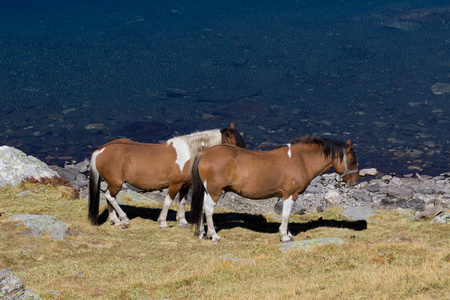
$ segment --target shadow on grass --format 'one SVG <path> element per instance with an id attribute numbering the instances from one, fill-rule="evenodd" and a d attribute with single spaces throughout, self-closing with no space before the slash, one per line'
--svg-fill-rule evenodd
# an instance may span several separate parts
<path id="1" fill-rule="evenodd" d="M 238 227 L 243 228 L 257 232 L 266 233 L 277 233 L 281 222 L 268 222 L 264 216 L 260 215 L 254 215 L 243 213 L 216 213 L 213 217 L 217 232 L 224 229 L 230 229 Z M 289 222 L 289 231 L 295 236 L 299 233 L 304 232 L 321 227 L 344 228 L 359 231 L 367 229 L 367 223 L 365 220 L 357 221 L 335 220 L 328 220 L 320 218 L 316 220 L 303 223 Z M 156 222 L 162 209 L 158 209 L 137 207 L 126 205 L 121 205 L 121 207 L 127 215 L 130 220 L 138 217 Z M 100 215 L 98 219 L 98 224 L 101 225 L 107 222 L 108 216 L 108 211 L 105 209 Z M 167 220 L 172 221 L 176 221 L 176 211 L 172 210 L 169 210 Z M 189 221 L 189 212 L 187 212 L 186 217 Z"/>
<path id="2" fill-rule="evenodd" d="M 136 207 L 128 205 L 119 205 L 122 209 L 127 215 L 127 217 L 131 220 L 135 218 L 141 218 L 151 220 L 156 222 L 162 209 L 156 208 L 152 208 Z M 107 222 L 109 214 L 107 209 L 104 209 L 101 213 L 98 218 L 98 225 L 101 225 Z M 170 209 L 167 216 L 167 221 L 176 221 L 176 211 Z"/>
<path id="3" fill-rule="evenodd" d="M 237 227 L 245 228 L 256 232 L 277 233 L 281 222 L 269 222 L 261 215 L 252 215 L 240 213 L 220 213 L 218 214 L 214 214 L 214 222 L 217 232 L 223 229 L 231 229 Z M 289 222 L 289 230 L 294 236 L 301 232 L 305 232 L 316 228 L 323 227 L 343 228 L 357 231 L 366 230 L 367 228 L 367 223 L 365 220 L 357 221 L 335 220 L 327 220 L 320 218 L 316 220 L 303 223 Z"/>

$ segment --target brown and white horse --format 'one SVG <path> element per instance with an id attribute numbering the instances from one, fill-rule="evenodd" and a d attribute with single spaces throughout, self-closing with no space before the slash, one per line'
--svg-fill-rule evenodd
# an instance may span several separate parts
<path id="1" fill-rule="evenodd" d="M 245 148 L 245 143 L 232 122 L 230 128 L 210 130 L 172 138 L 161 144 L 140 143 L 127 139 L 121 139 L 115 140 L 95 149 L 92 154 L 90 165 L 89 196 L 89 212 L 88 217 L 92 224 L 98 225 L 100 189 L 100 175 L 107 182 L 108 186 L 105 196 L 107 200 L 110 222 L 125 229 L 129 226 L 129 220 L 114 198 L 122 188 L 123 183 L 127 183 L 141 190 L 152 191 L 168 188 L 168 193 L 165 199 L 164 206 L 158 219 L 161 228 L 168 227 L 166 220 L 168 211 L 175 197 L 179 193 L 180 202 L 177 214 L 177 220 L 180 226 L 188 225 L 185 216 L 185 209 L 186 197 L 191 181 L 191 163 L 202 147 L 206 148 L 223 143 L 234 145 Z"/>
<path id="2" fill-rule="evenodd" d="M 350 140 L 346 143 L 323 139 L 316 137 L 304 137 L 276 149 L 268 151 L 253 151 L 226 145 L 221 145 L 210 148 L 195 159 L 192 169 L 192 184 L 191 221 L 196 224 L 196 235 L 200 238 L 204 238 L 203 212 L 205 213 L 208 231 L 207 235 L 214 241 L 219 241 L 220 237 L 215 230 L 212 216 L 216 204 L 223 192 L 231 191 L 245 197 L 252 199 L 264 199 L 272 197 L 283 197 L 284 201 L 281 226 L 279 228 L 280 241 L 284 242 L 291 241 L 292 237 L 288 229 L 288 224 L 293 204 L 297 199 L 299 194 L 305 190 L 313 178 L 332 168 L 339 173 L 347 185 L 355 185 L 359 177 L 356 158 Z"/>

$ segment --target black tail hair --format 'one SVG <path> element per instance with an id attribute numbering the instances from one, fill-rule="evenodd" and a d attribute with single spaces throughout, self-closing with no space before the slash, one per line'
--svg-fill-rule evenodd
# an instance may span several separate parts
<path id="1" fill-rule="evenodd" d="M 198 155 L 194 160 L 191 172 L 192 180 L 192 192 L 190 218 L 191 223 L 195 224 L 195 232 L 197 236 L 200 234 L 201 230 L 203 214 L 204 198 L 205 188 L 201 180 L 198 169 L 198 166 L 202 156 Z"/>
<path id="2" fill-rule="evenodd" d="M 96 161 L 92 156 L 89 169 L 90 173 L 89 184 L 89 209 L 88 218 L 92 225 L 98 225 L 99 204 L 100 194 L 100 178 L 99 173 L 95 165 Z"/>

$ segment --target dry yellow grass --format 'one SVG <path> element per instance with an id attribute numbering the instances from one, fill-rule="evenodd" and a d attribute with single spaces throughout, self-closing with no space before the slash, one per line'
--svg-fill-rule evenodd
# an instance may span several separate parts
<path id="1" fill-rule="evenodd" d="M 23 280 L 26 287 L 36 291 L 45 299 L 285 299 L 450 299 L 450 228 L 446 225 L 431 224 L 427 221 L 414 221 L 395 212 L 382 212 L 370 220 L 366 230 L 350 230 L 336 208 L 321 214 L 310 214 L 291 218 L 291 228 L 296 240 L 325 237 L 341 237 L 349 243 L 342 246 L 328 245 L 306 250 L 294 250 L 281 252 L 277 233 L 278 223 L 268 216 L 253 217 L 237 214 L 232 220 L 224 218 L 228 212 L 219 209 L 216 215 L 218 232 L 222 239 L 220 244 L 194 238 L 193 230 L 178 228 L 175 221 L 169 222 L 174 226 L 166 230 L 159 229 L 156 220 L 160 210 L 159 204 L 131 203 L 125 209 L 132 214 L 131 229 L 123 230 L 105 223 L 97 228 L 87 222 L 87 204 L 86 200 L 72 199 L 68 188 L 28 184 L 0 189 L 0 269 L 7 267 Z M 36 237 L 21 237 L 23 228 L 8 220 L 9 216 L 20 213 L 49 214 L 64 222 L 69 223 L 72 234 L 61 241 L 52 240 L 50 236 Z M 22 190 L 33 190 L 33 194 L 16 196 Z M 337 222 L 319 222 L 318 217 Z M 324 227 L 323 224 L 334 224 L 336 227 Z"/>

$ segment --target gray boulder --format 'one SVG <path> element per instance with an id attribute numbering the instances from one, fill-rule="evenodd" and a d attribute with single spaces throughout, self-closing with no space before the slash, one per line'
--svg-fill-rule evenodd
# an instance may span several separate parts
<path id="1" fill-rule="evenodd" d="M 43 162 L 32 156 L 28 156 L 23 152 L 10 146 L 0 146 L 0 187 L 7 185 L 13 186 L 18 184 L 27 177 L 33 177 L 37 179 L 48 177 L 59 176 L 56 172 L 52 170 Z"/>
<path id="2" fill-rule="evenodd" d="M 438 204 L 439 205 L 432 206 L 427 208 L 423 211 L 419 212 L 417 212 L 414 218 L 416 220 L 423 218 L 433 219 L 434 217 L 438 215 L 444 210 L 442 206 Z"/>
<path id="3" fill-rule="evenodd" d="M 444 212 L 440 214 L 436 216 L 435 216 L 431 222 L 432 223 L 449 224 L 450 224 L 450 213 L 448 212 Z"/>
<path id="4" fill-rule="evenodd" d="M 37 300 L 41 298 L 37 293 L 31 290 L 25 288 L 23 282 L 10 270 L 6 268 L 0 270 L 0 299 L 11 300 Z"/>
<path id="5" fill-rule="evenodd" d="M 387 190 L 387 194 L 391 197 L 400 200 L 405 200 L 407 201 L 413 197 L 413 191 L 410 189 L 406 187 L 393 186 L 389 186 Z"/>
<path id="6" fill-rule="evenodd" d="M 41 215 L 24 214 L 20 215 L 14 215 L 8 218 L 11 220 L 20 220 L 23 225 L 29 228 L 29 231 L 23 233 L 24 235 L 41 236 L 46 232 L 50 233 L 52 239 L 61 240 L 65 238 L 67 224 L 62 222 L 58 221 L 55 217 L 47 215 Z"/>

